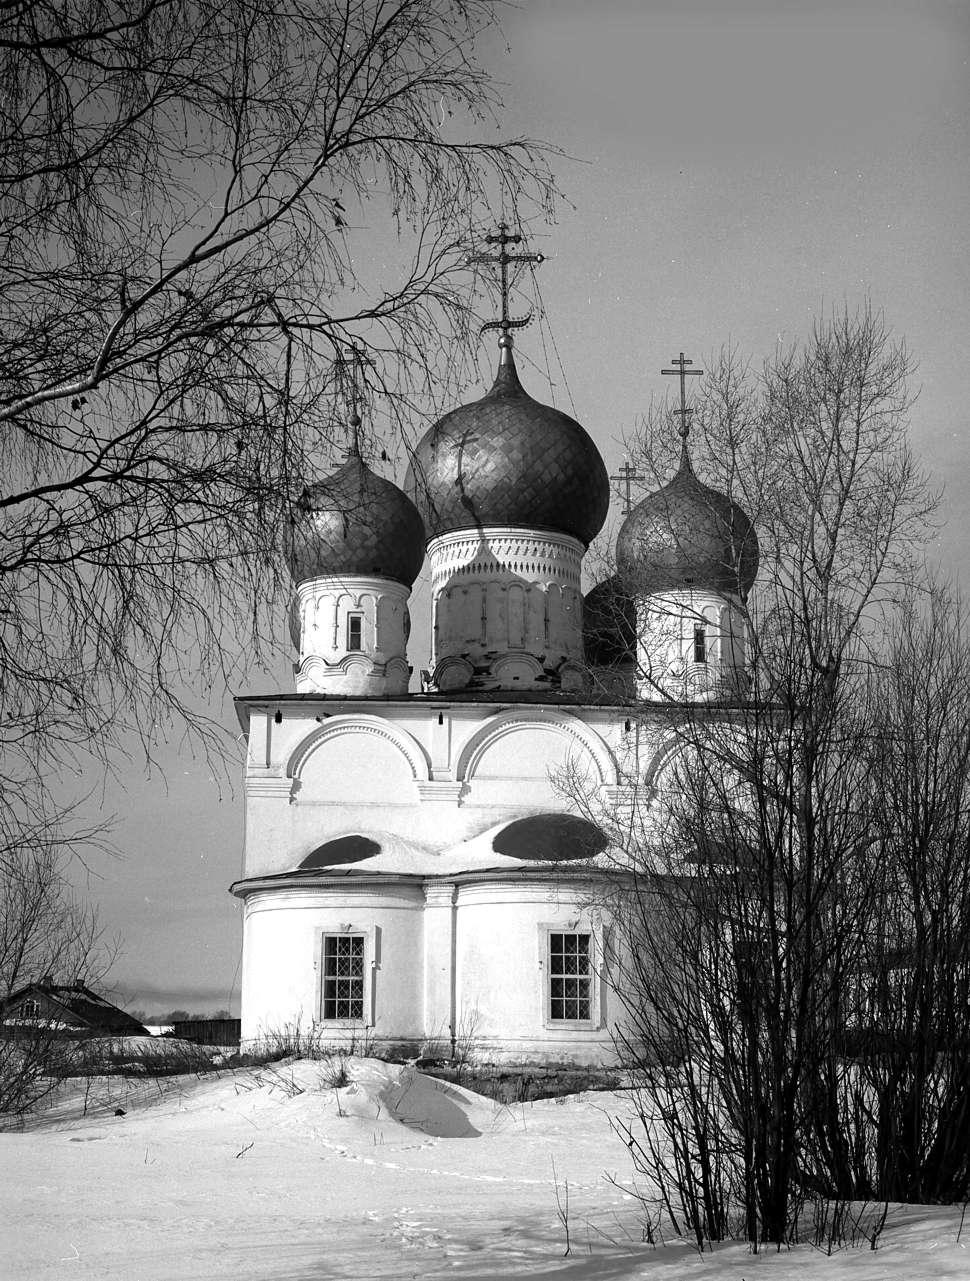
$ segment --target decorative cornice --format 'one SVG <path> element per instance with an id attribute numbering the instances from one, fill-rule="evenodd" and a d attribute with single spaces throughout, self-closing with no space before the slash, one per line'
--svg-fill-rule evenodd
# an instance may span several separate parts
<path id="1" fill-rule="evenodd" d="M 448 780 L 417 781 L 417 790 L 422 801 L 452 803 L 457 804 L 464 788 L 464 783 Z"/>
<path id="2" fill-rule="evenodd" d="M 538 531 L 508 526 L 487 526 L 470 530 L 451 531 L 430 541 L 427 554 L 431 565 L 433 591 L 458 576 L 489 579 L 504 576 L 514 577 L 516 581 L 549 581 L 579 587 L 581 562 L 584 550 L 582 544 L 571 536 L 550 531 Z"/>
<path id="3" fill-rule="evenodd" d="M 290 800 L 292 791 L 292 779 L 285 777 L 280 766 L 271 767 L 249 766 L 245 776 L 245 791 L 248 796 Z"/>
<path id="4" fill-rule="evenodd" d="M 452 880 L 426 880 L 424 884 L 425 902 L 427 907 L 450 907 L 454 905 L 457 892 L 456 883 Z"/>
<path id="5" fill-rule="evenodd" d="M 639 793 L 638 785 L 622 784 L 616 785 L 604 785 L 602 789 L 603 800 L 608 804 L 614 806 L 628 806 L 632 804 Z"/>
<path id="6" fill-rule="evenodd" d="M 359 603 L 365 594 L 376 599 L 385 596 L 393 596 L 406 600 L 410 594 L 410 588 L 395 580 L 378 576 L 348 575 L 328 575 L 302 581 L 297 586 L 297 593 L 301 603 L 317 600 L 324 595 L 331 595 L 337 598 L 345 595 Z"/>
<path id="7" fill-rule="evenodd" d="M 544 885 L 561 888 L 566 884 L 586 884 L 597 882 L 623 883 L 632 880 L 632 872 L 612 867 L 588 867 L 579 869 L 556 863 L 545 866 L 531 865 L 513 868 L 489 868 L 452 872 L 445 877 L 431 873 L 367 873 L 359 870 L 341 875 L 300 872 L 277 873 L 244 878 L 230 885 L 229 892 L 239 898 L 246 899 L 253 895 L 278 897 L 284 894 L 305 895 L 319 890 L 338 891 L 344 896 L 357 892 L 374 893 L 397 886 L 404 887 L 419 885 L 424 889 L 445 884 L 457 886 L 516 884 L 537 887 Z"/>

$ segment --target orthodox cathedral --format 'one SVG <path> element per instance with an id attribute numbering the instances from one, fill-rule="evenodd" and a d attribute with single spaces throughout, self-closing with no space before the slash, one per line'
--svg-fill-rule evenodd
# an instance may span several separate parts
<path id="1" fill-rule="evenodd" d="M 243 905 L 242 1031 L 245 1042 L 290 1028 L 413 1054 L 471 1053 L 482 1061 L 600 1063 L 613 1057 L 613 1028 L 623 1017 L 608 980 L 610 950 L 619 945 L 601 887 L 618 869 L 601 829 L 573 811 L 561 779 L 571 777 L 602 811 L 620 812 L 634 790 L 652 800 L 661 823 L 664 770 L 671 769 L 677 713 L 698 704 L 711 714 L 745 696 L 746 598 L 757 572 L 759 546 L 742 509 L 694 475 L 688 450 L 684 357 L 679 358 L 683 449 L 677 475 L 628 511 L 615 545 L 616 574 L 582 596 L 582 558 L 607 519 L 611 482 L 595 443 L 577 421 L 529 396 L 516 371 L 506 283 L 509 236 L 499 235 L 504 298 L 496 377 L 488 394 L 443 416 L 417 444 L 402 490 L 373 472 L 361 456 L 355 427 L 347 459 L 328 479 L 306 490 L 288 548 L 294 587 L 295 691 L 236 699 L 247 743 L 244 876 L 231 887 Z M 431 576 L 431 654 L 409 657 L 409 594 L 426 558 Z M 408 692 L 412 661 L 422 669 L 421 692 Z"/>

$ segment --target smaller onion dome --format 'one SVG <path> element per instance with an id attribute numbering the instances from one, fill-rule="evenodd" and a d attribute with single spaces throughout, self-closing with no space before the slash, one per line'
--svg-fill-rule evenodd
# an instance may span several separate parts
<path id="1" fill-rule="evenodd" d="M 521 385 L 514 362 L 511 337 L 505 333 L 500 341 L 502 355 L 493 387 L 482 399 L 454 409 L 437 422 L 418 443 L 404 486 L 420 510 L 432 537 L 452 531 L 494 525 L 553 530 L 573 536 L 587 547 L 605 523 L 611 494 L 607 472 L 595 443 L 581 425 L 562 411 L 534 400 Z"/>
<path id="2" fill-rule="evenodd" d="M 743 510 L 727 496 L 701 482 L 692 469 L 685 441 L 679 471 L 668 484 L 643 499 L 626 518 L 617 539 L 616 556 L 619 574 L 625 588 L 634 595 L 643 596 L 674 589 L 694 587 L 747 597 L 758 570 L 759 552 L 754 526 Z"/>
<path id="3" fill-rule="evenodd" d="M 633 597 L 624 588 L 619 576 L 613 576 L 596 585 L 584 598 L 583 613 L 583 640 L 585 660 L 589 667 L 611 667 L 636 661 L 636 607 Z"/>
<path id="4" fill-rule="evenodd" d="M 324 576 L 364 576 L 390 579 L 411 587 L 424 561 L 425 531 L 421 514 L 399 487 L 375 474 L 364 464 L 355 441 L 346 461 L 328 478 L 307 488 L 300 499 L 287 550 L 290 573 L 297 583 Z"/>

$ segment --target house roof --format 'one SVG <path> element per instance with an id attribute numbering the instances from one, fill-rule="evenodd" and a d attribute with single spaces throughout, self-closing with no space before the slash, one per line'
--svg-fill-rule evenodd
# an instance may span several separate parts
<path id="1" fill-rule="evenodd" d="M 147 1035 L 147 1029 L 130 1015 L 82 983 L 62 985 L 42 981 L 28 984 L 12 993 L 0 1006 L 4 1015 L 8 1015 L 23 1001 L 28 999 L 43 1000 L 50 1006 L 52 1015 L 62 1021 L 91 1030 L 120 1035 Z"/>

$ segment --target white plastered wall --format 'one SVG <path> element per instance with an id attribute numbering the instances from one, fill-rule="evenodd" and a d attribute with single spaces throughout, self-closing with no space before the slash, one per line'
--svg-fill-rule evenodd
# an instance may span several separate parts
<path id="1" fill-rule="evenodd" d="M 612 1024 L 616 1016 L 605 981 L 596 970 L 602 960 L 608 924 L 594 907 L 595 885 L 558 884 L 552 880 L 539 882 L 494 881 L 459 885 L 457 899 L 455 1010 L 458 1041 L 470 1040 L 477 1055 L 492 1061 L 598 1063 L 613 1058 Z M 593 942 L 592 1018 L 582 1025 L 551 1021 L 548 1006 L 548 935 L 551 930 L 590 932 Z"/>
<path id="2" fill-rule="evenodd" d="M 399 884 L 364 886 L 348 884 L 321 888 L 262 891 L 248 897 L 245 907 L 243 981 L 242 1038 L 249 1042 L 298 1028 L 305 1033 L 313 1030 L 333 1042 L 363 1041 L 365 1034 L 380 1041 L 421 1041 L 424 1027 L 422 979 L 424 893 L 419 884 Z M 363 934 L 365 939 L 364 1018 L 360 1024 L 321 1021 L 322 939 L 325 934 Z"/>
<path id="3" fill-rule="evenodd" d="M 637 600 L 637 694 L 642 699 L 670 698 L 680 701 L 703 701 L 735 696 L 744 690 L 746 682 L 747 621 L 741 601 L 736 597 L 696 588 L 654 594 Z M 703 629 L 706 652 L 705 662 L 695 661 L 695 630 Z"/>
<path id="4" fill-rule="evenodd" d="M 631 722 L 623 709 L 393 703 L 381 705 L 312 701 L 281 706 L 279 725 L 271 701 L 252 709 L 247 791 L 246 878 L 288 874 L 325 841 L 350 833 L 393 833 L 432 856 L 511 819 L 570 808 L 549 774 L 558 769 L 574 770 L 610 806 L 619 790 L 618 760 L 636 771 L 652 757 L 667 732 L 665 721 Z M 591 916 L 594 895 L 564 878 L 537 881 L 538 863 L 519 879 L 429 877 L 403 885 L 363 884 L 347 877 L 317 886 L 261 888 L 246 897 L 242 1029 L 245 1038 L 319 1016 L 320 935 L 347 929 L 365 933 L 379 953 L 368 998 L 374 1036 L 386 1043 L 452 1041 L 473 1030 L 481 1054 L 496 1061 L 600 1061 L 610 1058 L 612 1010 L 604 986 L 598 983 L 595 1027 L 548 1027 L 545 1018 L 544 938 L 550 927 L 591 929 L 601 947 L 606 925 Z M 347 1040 L 348 1029 L 325 1028 L 326 1040 Z"/>
<path id="5" fill-rule="evenodd" d="M 295 674 L 298 693 L 398 695 L 407 693 L 409 674 L 406 651 L 408 588 L 398 582 L 378 577 L 328 576 L 301 582 L 296 592 L 300 634 L 300 652 Z M 351 615 L 361 615 L 361 647 L 357 651 L 348 649 L 348 622 Z"/>

